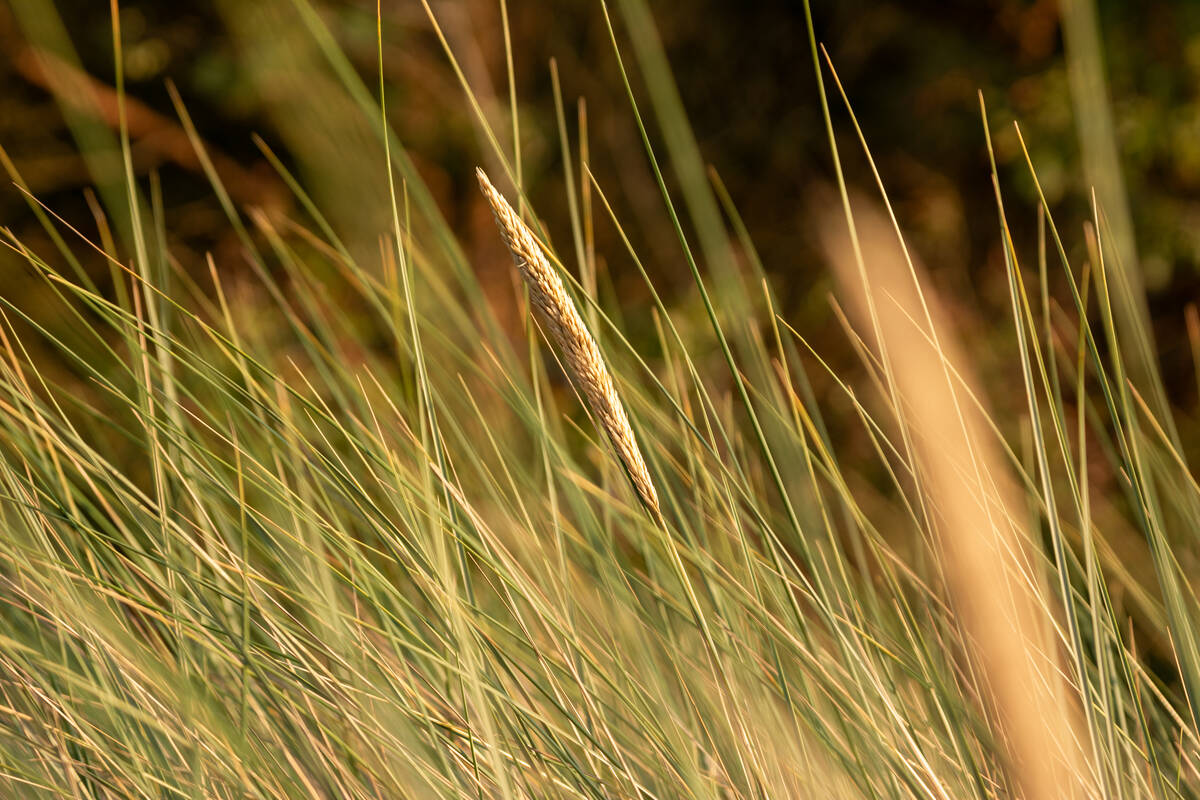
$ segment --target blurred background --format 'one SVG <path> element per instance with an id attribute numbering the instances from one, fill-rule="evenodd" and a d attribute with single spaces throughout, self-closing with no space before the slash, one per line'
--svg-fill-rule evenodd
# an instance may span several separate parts
<path id="1" fill-rule="evenodd" d="M 1018 120 L 1072 254 L 1081 254 L 1088 209 L 1056 0 L 835 0 L 814 0 L 815 24 L 858 115 L 910 241 L 972 332 L 1001 363 L 1012 327 L 977 91 L 986 98 L 1014 235 L 1030 267 L 1035 261 L 1034 195 L 1011 123 Z M 390 222 L 377 126 L 355 104 L 293 0 L 125 1 L 121 13 L 135 173 L 159 184 L 168 243 L 184 269 L 202 270 L 208 251 L 227 274 L 238 271 L 240 245 L 194 155 L 167 86 L 175 86 L 237 208 L 303 216 L 255 141 L 256 134 L 293 171 L 356 254 L 371 257 Z M 654 5 L 653 13 L 704 159 L 715 167 L 739 208 L 779 293 L 783 313 L 812 339 L 849 354 L 829 304 L 830 278 L 817 252 L 809 210 L 830 189 L 832 172 L 800 2 L 695 0 Z M 1146 286 L 1171 397 L 1188 412 L 1197 399 L 1183 316 L 1200 280 L 1200 3 L 1099 3 L 1111 96 Z M 684 317 L 699 305 L 634 124 L 598 1 L 559 0 L 553 4 L 508 0 L 525 185 L 561 254 L 571 253 L 570 231 L 549 61 L 556 59 L 572 146 L 580 140 L 579 98 L 584 98 L 591 167 L 660 289 Z M 99 235 L 89 188 L 120 179 L 120 161 L 109 147 L 118 121 L 109 4 L 86 0 L 5 0 L 0 12 L 0 142 L 32 193 L 91 239 Z M 475 164 L 497 168 L 425 9 L 418 0 L 389 0 L 382 4 L 383 64 L 391 123 L 437 203 L 469 253 L 503 321 L 518 336 L 510 273 L 473 176 Z M 501 5 L 497 0 L 430 0 L 431 9 L 506 151 L 512 151 Z M 314 9 L 370 92 L 377 87 L 375 3 L 369 0 L 317 0 Z M 647 294 L 603 210 L 596 212 L 596 253 L 613 298 L 635 310 Z M 8 184 L 0 193 L 0 222 L 36 252 L 53 250 L 21 192 Z M 834 96 L 835 123 L 850 182 L 869 192 L 874 184 L 848 117 Z M 0 252 L 6 292 L 43 291 L 13 252 Z M 102 277 L 109 271 L 98 256 L 87 268 Z"/>

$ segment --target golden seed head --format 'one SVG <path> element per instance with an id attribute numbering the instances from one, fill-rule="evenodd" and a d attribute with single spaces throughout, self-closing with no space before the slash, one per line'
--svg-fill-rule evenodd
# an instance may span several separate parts
<path id="1" fill-rule="evenodd" d="M 662 520 L 657 494 L 612 378 L 596 342 L 587 329 L 574 304 L 529 227 L 521 220 L 504 197 L 495 189 L 482 169 L 477 169 L 477 176 L 482 190 L 491 205 L 499 229 L 528 288 L 534 309 L 563 353 L 564 361 L 601 427 L 612 443 L 640 499 L 657 520 Z"/>

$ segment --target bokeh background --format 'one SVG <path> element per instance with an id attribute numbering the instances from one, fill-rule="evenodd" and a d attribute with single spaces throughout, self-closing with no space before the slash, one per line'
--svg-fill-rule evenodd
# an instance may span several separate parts
<path id="1" fill-rule="evenodd" d="M 1011 328 L 998 229 L 977 93 L 986 98 L 1015 237 L 1032 264 L 1035 232 L 1034 196 L 1011 124 L 1019 120 L 1059 223 L 1077 255 L 1089 212 L 1056 1 L 814 0 L 815 26 L 851 98 L 911 242 L 987 358 L 1005 370 Z M 294 171 L 354 250 L 370 257 L 390 222 L 377 125 L 355 106 L 292 0 L 130 1 L 120 3 L 135 173 L 158 180 L 171 252 L 187 269 L 202 270 L 207 252 L 236 283 L 240 246 L 195 158 L 167 89 L 173 83 L 238 206 L 291 215 L 296 204 L 253 140 L 257 135 Z M 831 280 L 814 245 L 812 204 L 824 197 L 833 176 L 799 1 L 695 1 L 655 5 L 655 19 L 704 158 L 716 168 L 741 211 L 792 322 L 833 353 L 851 357 L 830 307 Z M 1154 323 L 1172 399 L 1188 417 L 1197 399 L 1183 316 L 1200 282 L 1200 3 L 1099 3 L 1112 104 Z M 508 2 L 528 197 L 562 251 L 571 249 L 550 65 L 556 59 L 571 137 L 579 140 L 578 100 L 585 97 L 591 165 L 661 290 L 682 315 L 701 312 L 630 113 L 598 1 Z M 118 161 L 87 163 L 71 131 L 117 130 L 110 4 L 84 0 L 5 0 L 0 12 L 0 142 L 34 194 L 90 238 L 99 235 L 87 194 Z M 469 250 L 502 319 L 519 336 L 509 272 L 472 174 L 476 164 L 495 165 L 424 7 L 418 0 L 390 0 L 382 4 L 383 59 L 391 122 L 444 214 Z M 495 0 L 429 0 L 444 35 L 507 150 L 511 142 L 501 5 Z M 314 6 L 367 87 L 377 86 L 375 2 L 320 0 Z M 626 260 L 614 227 L 598 212 L 597 252 L 614 299 L 630 310 L 639 308 L 647 291 Z M 19 190 L 0 188 L 0 221 L 35 251 L 51 252 L 51 245 Z M 41 290 L 15 253 L 1 251 L 4 287 L 35 312 Z M 869 191 L 873 183 L 844 111 L 835 100 L 836 123 L 851 183 Z M 59 57 L 60 80 L 76 81 L 93 100 L 65 115 L 51 91 L 55 79 L 37 53 Z M 90 266 L 102 282 L 108 270 L 98 256 Z"/>

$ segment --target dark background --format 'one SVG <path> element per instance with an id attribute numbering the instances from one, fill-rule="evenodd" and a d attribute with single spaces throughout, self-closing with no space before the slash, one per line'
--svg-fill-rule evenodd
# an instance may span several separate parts
<path id="1" fill-rule="evenodd" d="M 1089 216 L 1055 1 L 887 2 L 880 0 L 814 1 L 815 26 L 850 96 L 911 242 L 943 290 L 966 310 L 981 335 L 1003 336 L 1009 325 L 998 231 L 977 94 L 985 95 L 1015 235 L 1032 265 L 1035 221 L 1032 190 L 1011 127 L 1019 120 L 1065 237 L 1082 254 L 1081 224 Z M 296 208 L 251 139 L 257 132 L 303 180 L 338 228 L 367 251 L 389 221 L 372 124 L 347 105 L 289 0 L 121 3 L 128 93 L 139 108 L 133 137 L 136 172 L 161 179 L 168 234 L 176 258 L 199 269 L 206 251 L 236 270 L 238 244 L 196 163 L 188 163 L 165 82 L 173 80 L 239 207 Z M 810 203 L 832 174 L 800 2 L 704 2 L 651 4 L 704 158 L 720 172 L 749 227 L 789 314 L 810 330 L 833 329 L 827 273 L 813 246 Z M 1197 295 L 1200 209 L 1200 4 L 1184 2 L 1101 3 L 1100 8 L 1111 94 L 1151 307 L 1173 398 L 1187 407 L 1195 401 L 1182 310 Z M 689 307 L 689 278 L 657 194 L 619 79 L 599 2 L 509 0 L 526 175 L 531 199 L 563 252 L 571 250 L 548 61 L 557 58 L 573 137 L 577 97 L 587 99 L 593 166 L 654 276 L 680 307 Z M 460 88 L 419 1 L 383 3 L 384 59 L 391 121 L 467 250 L 495 247 L 490 220 L 474 188 L 473 167 L 490 161 Z M 10 0 L 0 8 L 0 141 L 35 195 L 90 236 L 97 230 L 83 192 L 93 181 L 29 52 L 43 43 L 22 24 L 21 9 L 44 9 L 50 3 Z M 431 6 L 499 133 L 508 134 L 507 87 L 498 1 L 433 0 Z M 109 5 L 95 0 L 57 0 L 56 6 L 85 69 L 105 92 L 114 82 Z M 377 87 L 375 3 L 328 0 L 316 6 L 372 92 Z M 49 245 L 20 192 L 0 189 L 0 221 L 35 250 Z M 843 158 L 852 183 L 869 191 L 873 185 L 844 110 L 833 98 Z M 610 276 L 623 303 L 635 308 L 645 294 L 632 270 L 614 270 Z M 617 259 L 622 251 L 610 225 L 597 225 L 600 257 Z M 504 306 L 512 277 L 483 275 Z M 634 60 L 618 14 L 614 13 L 627 62 Z M 7 251 L 0 265 L 14 274 L 23 268 Z"/>

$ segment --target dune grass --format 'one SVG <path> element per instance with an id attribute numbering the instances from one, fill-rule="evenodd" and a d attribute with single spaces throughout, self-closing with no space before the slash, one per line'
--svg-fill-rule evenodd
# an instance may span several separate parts
<path id="1" fill-rule="evenodd" d="M 1200 499 L 1131 288 L 1111 256 L 1132 247 L 1123 227 L 1115 248 L 1104 207 L 1060 230 L 1048 206 L 1007 210 L 995 160 L 991 163 L 1010 299 L 1011 386 L 980 383 L 970 351 L 908 247 L 851 106 L 810 25 L 812 62 L 829 136 L 838 192 L 818 222 L 827 265 L 839 279 L 834 305 L 861 360 L 858 371 L 832 370 L 801 320 L 784 316 L 734 201 L 701 159 L 643 0 L 601 8 L 636 123 L 704 313 L 687 326 L 656 290 L 604 186 L 592 176 L 586 126 L 570 137 L 560 96 L 557 112 L 572 231 L 545 231 L 525 194 L 516 96 L 505 131 L 495 130 L 443 37 L 492 172 L 526 259 L 537 257 L 602 383 L 590 387 L 563 332 L 526 311 L 547 301 L 513 286 L 527 324 L 524 341 L 507 338 L 466 254 L 388 127 L 385 100 L 360 82 L 308 0 L 293 8 L 383 143 L 392 224 L 369 259 L 352 248 L 265 142 L 260 145 L 305 214 L 291 219 L 232 202 L 176 92 L 181 121 L 243 248 L 236 266 L 209 256 L 206 275 L 183 270 L 169 248 L 159 184 L 135 177 L 124 114 L 110 148 L 124 168 L 104 173 L 94 231 L 79 231 L 28 196 L 57 249 L 38 253 L 8 234 L 3 241 L 55 300 L 35 313 L 7 293 L 0 300 L 0 785 L 4 797 L 386 798 L 1195 797 L 1200 793 L 1196 707 L 1200 686 L 1193 581 Z M 591 231 L 612 228 L 628 249 L 605 254 L 608 267 L 645 277 L 652 307 L 632 310 L 604 292 Z M 871 196 L 857 194 L 842 177 L 842 158 L 865 158 L 879 182 Z M 1017 253 L 1007 214 L 1037 215 L 1040 248 Z M 1022 419 L 997 419 L 987 398 L 1001 392 L 1024 396 Z M 1154 564 L 1153 583 L 1129 571 L 1130 546 Z M 649 314 L 656 338 L 638 341 L 624 320 Z M 1067 242 L 1082 223 L 1089 258 L 1072 262 Z M 818 405 L 810 375 L 837 388 Z M 83 118 L 93 155 L 105 131 Z M 121 65 L 119 14 L 114 1 L 114 46 Z M 857 446 L 831 435 L 831 415 Z M 25 184 L 4 155 L 16 192 Z"/>

